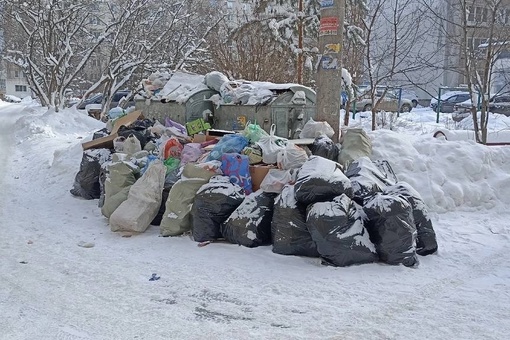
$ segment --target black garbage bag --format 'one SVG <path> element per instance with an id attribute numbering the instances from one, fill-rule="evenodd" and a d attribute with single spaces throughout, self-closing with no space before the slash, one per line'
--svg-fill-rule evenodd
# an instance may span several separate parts
<path id="1" fill-rule="evenodd" d="M 402 195 L 408 200 L 412 207 L 414 223 L 417 230 L 417 239 L 416 250 L 417 254 L 424 256 L 435 253 L 438 248 L 435 232 L 433 228 L 432 222 L 428 216 L 428 210 L 420 194 L 409 184 L 405 182 L 399 182 L 395 185 L 386 187 L 383 191 L 385 194 L 394 195 Z"/>
<path id="2" fill-rule="evenodd" d="M 345 193 L 347 196 L 352 197 L 352 186 L 350 180 L 343 174 L 339 164 L 327 159 L 317 156 L 311 156 L 304 164 L 299 172 L 295 187 L 295 192 L 296 200 L 300 203 L 306 205 L 312 204 L 317 202 L 330 201 L 337 196 Z"/>
<path id="3" fill-rule="evenodd" d="M 102 164 L 103 164 L 111 159 L 111 151 L 108 149 L 94 149 L 90 150 L 85 150 L 83 153 L 80 169 L 76 175 L 73 187 L 70 191 L 72 195 L 88 199 L 96 199 L 100 198 L 101 192 L 99 177 Z"/>
<path id="4" fill-rule="evenodd" d="M 307 216 L 307 225 L 313 239 L 317 245 L 318 251 L 325 264 L 344 267 L 356 264 L 360 264 L 376 262 L 378 259 L 375 246 L 371 241 L 368 233 L 364 226 L 361 214 L 361 207 L 358 205 L 346 195 L 343 194 L 334 198 L 332 202 L 320 202 L 309 206 Z"/>
<path id="5" fill-rule="evenodd" d="M 381 193 L 377 193 L 368 201 L 363 208 L 367 219 L 365 224 L 369 233 L 371 241 L 375 244 L 380 260 L 386 263 L 394 265 L 402 264 L 409 267 L 418 264 L 418 260 L 416 254 L 416 241 L 417 233 L 414 223 L 412 206 L 402 195 L 390 195 Z"/>
<path id="6" fill-rule="evenodd" d="M 358 204 L 363 204 L 364 200 L 374 195 L 375 193 L 380 192 L 389 185 L 394 185 L 395 183 L 392 179 L 383 174 L 376 165 L 367 157 L 363 157 L 351 162 L 345 174 L 350 180 L 353 188 L 353 198 Z"/>
<path id="7" fill-rule="evenodd" d="M 316 138 L 313 143 L 309 147 L 309 148 L 313 155 L 319 156 L 336 162 L 338 161 L 339 151 L 338 145 L 333 142 L 329 137 L 323 135 Z"/>
<path id="8" fill-rule="evenodd" d="M 191 212 L 192 228 L 192 234 L 195 241 L 199 242 L 210 241 L 222 238 L 220 227 L 244 200 L 244 190 L 239 186 L 230 182 L 229 177 L 223 176 L 215 176 L 210 179 L 210 182 L 202 186 L 198 191 L 196 195 Z"/>
<path id="9" fill-rule="evenodd" d="M 123 126 L 121 126 L 118 131 L 118 135 L 127 139 L 128 137 L 132 135 L 136 137 L 140 142 L 141 146 L 142 151 L 148 142 L 152 140 L 152 137 L 149 129 L 144 129 L 130 128 Z"/>
<path id="10" fill-rule="evenodd" d="M 157 214 L 150 224 L 156 226 L 160 226 L 163 217 L 165 212 L 166 206 L 166 202 L 168 198 L 171 187 L 167 188 L 165 187 L 162 192 L 162 201 L 159 209 Z"/>
<path id="11" fill-rule="evenodd" d="M 272 251 L 277 254 L 314 257 L 319 257 L 317 247 L 310 234 L 307 228 L 306 219 L 306 207 L 299 206 L 295 198 L 294 185 L 287 184 L 283 188 L 281 193 L 275 200 L 273 216 L 271 224 L 271 230 L 273 245 Z"/>
<path id="12" fill-rule="evenodd" d="M 230 242 L 248 247 L 254 247 L 271 244 L 271 223 L 273 212 L 274 200 L 277 194 L 264 192 L 261 190 L 246 196 L 241 204 L 221 226 L 221 231 L 224 238 Z"/>
<path id="13" fill-rule="evenodd" d="M 99 208 L 103 207 L 105 200 L 105 182 L 107 178 L 108 174 L 107 164 L 111 163 L 110 162 L 106 162 L 101 165 L 99 176 L 100 194 L 100 195 L 98 203 Z"/>
<path id="14" fill-rule="evenodd" d="M 108 136 L 109 134 L 109 132 L 107 128 L 104 128 L 95 132 L 94 133 L 92 138 L 93 140 Z"/>

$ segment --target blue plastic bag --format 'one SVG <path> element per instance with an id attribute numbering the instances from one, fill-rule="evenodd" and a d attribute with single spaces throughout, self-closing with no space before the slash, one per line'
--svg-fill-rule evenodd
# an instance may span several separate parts
<path id="1" fill-rule="evenodd" d="M 221 169 L 224 175 L 229 177 L 231 183 L 236 184 L 244 189 L 246 194 L 250 194 L 252 191 L 252 185 L 251 178 L 249 170 L 249 156 L 232 153 L 223 154 L 221 160 L 222 164 Z"/>
<path id="2" fill-rule="evenodd" d="M 223 154 L 230 153 L 241 153 L 244 148 L 250 143 L 247 138 L 239 134 L 230 134 L 226 135 L 216 144 L 208 157 L 208 161 L 215 160 L 221 160 Z"/>

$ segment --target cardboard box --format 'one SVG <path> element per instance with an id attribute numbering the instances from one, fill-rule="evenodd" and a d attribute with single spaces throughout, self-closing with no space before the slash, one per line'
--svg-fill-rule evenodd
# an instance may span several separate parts
<path id="1" fill-rule="evenodd" d="M 203 143 L 212 140 L 216 139 L 218 137 L 212 136 L 211 136 L 203 134 L 195 134 L 193 137 L 193 142 L 196 143 Z"/>
<path id="2" fill-rule="evenodd" d="M 113 140 L 118 137 L 118 133 L 117 133 L 121 126 L 128 126 L 140 118 L 143 117 L 142 112 L 138 110 L 130 113 L 116 120 L 109 136 L 104 137 L 83 143 L 82 142 L 82 146 L 83 150 L 103 148 L 108 148 L 113 149 Z"/>
<path id="3" fill-rule="evenodd" d="M 104 148 L 111 149 L 114 147 L 113 142 L 116 137 L 118 137 L 117 133 L 111 135 L 92 140 L 88 142 L 82 143 L 82 146 L 83 150 Z"/>
<path id="4" fill-rule="evenodd" d="M 260 189 L 260 185 L 263 180 L 266 176 L 270 169 L 277 169 L 277 167 L 273 165 L 268 165 L 265 164 L 261 165 L 251 165 L 249 168 L 252 184 L 253 191 L 258 191 L 256 190 Z"/>

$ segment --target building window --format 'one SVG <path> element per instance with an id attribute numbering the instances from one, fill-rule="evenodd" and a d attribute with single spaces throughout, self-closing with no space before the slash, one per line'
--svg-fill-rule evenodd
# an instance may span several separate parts
<path id="1" fill-rule="evenodd" d="M 227 8 L 229 9 L 233 9 L 234 5 L 235 4 L 231 1 L 227 1 Z"/>
<path id="2" fill-rule="evenodd" d="M 15 91 L 18 92 L 27 92 L 27 86 L 25 85 L 15 85 Z"/>
<path id="3" fill-rule="evenodd" d="M 487 23 L 488 21 L 488 9 L 483 7 L 475 6 L 469 6 L 468 11 L 468 22 L 473 23 Z"/>
<path id="4" fill-rule="evenodd" d="M 14 77 L 16 78 L 20 78 L 20 71 L 19 70 L 15 70 L 14 73 Z"/>

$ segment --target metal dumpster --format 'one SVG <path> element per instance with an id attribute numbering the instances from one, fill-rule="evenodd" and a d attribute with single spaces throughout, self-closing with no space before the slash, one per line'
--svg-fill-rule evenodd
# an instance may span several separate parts
<path id="1" fill-rule="evenodd" d="M 175 101 L 165 102 L 150 100 L 135 100 L 135 106 L 136 110 L 141 110 L 145 117 L 157 120 L 164 123 L 166 117 L 182 124 L 195 120 L 199 118 L 203 118 L 207 121 L 211 118 L 210 116 L 214 110 L 214 106 L 212 102 L 208 100 L 212 95 L 219 93 L 210 89 L 202 89 L 192 94 L 184 104 L 181 104 Z"/>
<path id="2" fill-rule="evenodd" d="M 299 86 L 291 86 L 290 88 L 274 90 L 276 97 L 271 103 L 264 105 L 241 105 L 223 104 L 218 108 L 214 108 L 214 117 L 212 123 L 213 127 L 217 129 L 240 131 L 244 129 L 245 125 L 249 122 L 258 124 L 269 133 L 272 124 L 276 124 L 276 135 L 288 138 L 296 138 L 303 126 L 310 117 L 314 118 L 316 110 L 315 108 L 316 98 L 316 93 L 307 87 Z M 296 100 L 296 93 L 301 91 L 301 100 Z"/>

